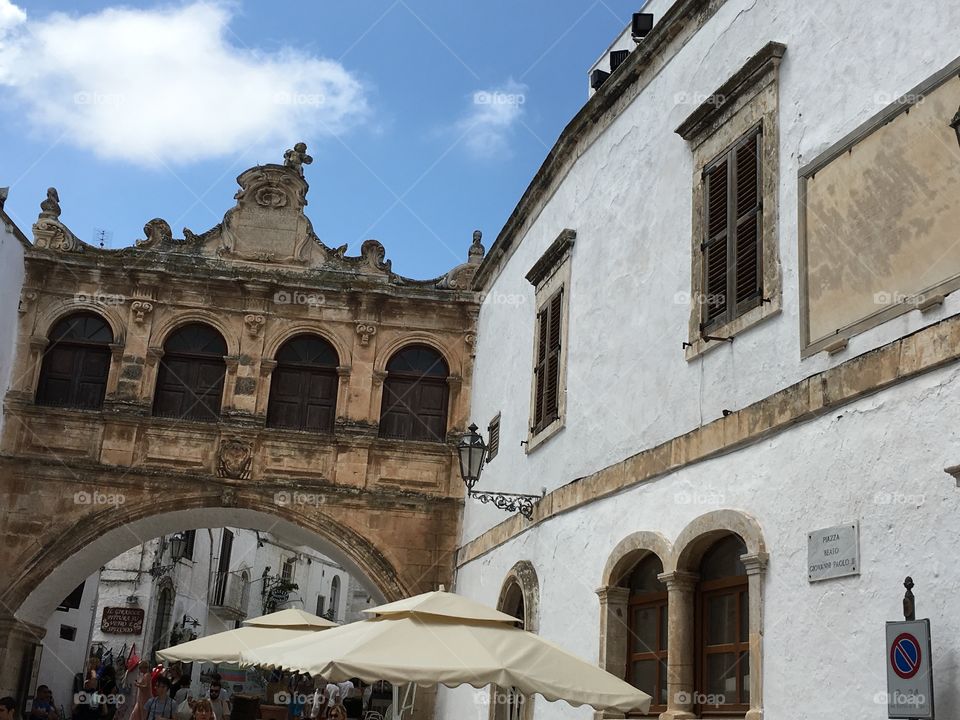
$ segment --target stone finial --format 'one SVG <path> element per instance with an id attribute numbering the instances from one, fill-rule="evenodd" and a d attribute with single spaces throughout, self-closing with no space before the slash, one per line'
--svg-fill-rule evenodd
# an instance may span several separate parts
<path id="1" fill-rule="evenodd" d="M 471 264 L 479 264 L 482 260 L 485 254 L 485 249 L 481 242 L 482 236 L 482 232 L 476 229 L 473 233 L 473 240 L 468 252 L 468 262 Z"/>
<path id="2" fill-rule="evenodd" d="M 0 187 L 0 210 L 4 210 L 4 206 L 9 194 L 9 187 Z"/>
<path id="3" fill-rule="evenodd" d="M 61 213 L 57 189 L 52 187 L 47 189 L 47 197 L 40 204 L 41 211 L 39 215 L 39 219 L 44 220 L 53 220 L 58 221 Z"/>
<path id="4" fill-rule="evenodd" d="M 299 142 L 294 145 L 293 149 L 288 149 L 284 154 L 284 165 L 297 171 L 303 177 L 303 165 L 310 165 L 313 161 L 312 157 L 306 153 L 307 147 L 304 142 Z"/>

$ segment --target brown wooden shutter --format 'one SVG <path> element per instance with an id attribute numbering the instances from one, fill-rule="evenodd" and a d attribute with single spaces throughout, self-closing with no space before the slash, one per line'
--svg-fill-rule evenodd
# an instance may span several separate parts
<path id="1" fill-rule="evenodd" d="M 546 369 L 547 374 L 544 403 L 544 425 L 548 424 L 558 417 L 559 384 L 560 366 L 560 351 L 563 290 L 561 287 L 549 301 L 549 333 Z"/>
<path id="2" fill-rule="evenodd" d="M 546 383 L 546 372 L 549 326 L 549 304 L 538 313 L 537 328 L 537 346 L 535 370 L 534 417 L 534 432 L 542 427 L 544 415 L 544 402 Z"/>
<path id="3" fill-rule="evenodd" d="M 706 236 L 702 245 L 703 255 L 703 297 L 694 299 L 702 305 L 702 328 L 727 315 L 728 238 L 728 163 L 725 157 L 706 171 L 704 179 L 705 186 Z"/>
<path id="4" fill-rule="evenodd" d="M 489 436 L 487 455 L 486 461 L 489 462 L 497 456 L 499 447 L 501 415 L 498 413 L 496 417 L 491 420 L 488 426 L 488 438 Z"/>
<path id="5" fill-rule="evenodd" d="M 735 296 L 739 314 L 741 304 L 748 303 L 751 307 L 761 295 L 761 253 L 760 232 L 761 210 L 760 171 L 760 134 L 756 133 L 735 150 L 736 193 L 736 230 L 735 251 L 736 255 Z"/>

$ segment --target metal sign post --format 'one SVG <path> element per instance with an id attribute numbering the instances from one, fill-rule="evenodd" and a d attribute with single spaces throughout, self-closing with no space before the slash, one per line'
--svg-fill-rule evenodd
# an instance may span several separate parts
<path id="1" fill-rule="evenodd" d="M 929 619 L 916 620 L 912 578 L 907 577 L 904 583 L 906 590 L 903 602 L 904 621 L 887 621 L 886 626 L 886 645 L 888 718 L 895 718 L 907 720 L 932 720 L 934 716 L 934 696 Z"/>

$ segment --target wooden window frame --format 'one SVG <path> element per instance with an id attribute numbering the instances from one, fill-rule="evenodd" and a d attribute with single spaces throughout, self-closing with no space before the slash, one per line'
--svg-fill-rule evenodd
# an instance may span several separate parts
<path id="1" fill-rule="evenodd" d="M 748 663 L 750 658 L 749 641 L 749 587 L 747 574 L 700 582 L 697 587 L 696 598 L 696 616 L 697 620 L 695 638 L 696 648 L 695 697 L 702 698 L 708 695 L 706 686 L 707 658 L 712 654 L 732 653 L 737 656 L 737 669 L 736 676 L 738 700 L 743 700 L 742 674 L 739 666 L 741 657 L 745 655 Z M 709 628 L 708 599 L 725 595 L 735 595 L 736 599 L 735 642 L 709 646 L 706 643 Z M 695 703 L 695 710 L 699 717 L 742 717 L 751 707 L 750 701 L 746 702 L 726 703 L 715 706 L 702 706 Z M 740 639 L 744 613 L 747 614 L 748 637 L 744 640 Z"/>
<path id="2" fill-rule="evenodd" d="M 278 360 L 271 373 L 270 392 L 267 404 L 266 426 L 270 428 L 329 435 L 334 433 L 340 387 L 337 366 L 339 359 L 336 350 L 330 342 L 317 335 L 302 334 L 289 339 L 278 349 L 275 357 L 279 357 L 285 347 L 303 338 L 314 338 L 328 345 L 336 360 L 333 365 L 285 360 Z M 318 377 L 325 378 L 332 383 L 332 393 L 328 399 L 330 404 L 314 402 L 314 405 L 325 408 L 325 412 L 316 425 L 311 425 L 308 421 L 309 399 L 304 391 L 298 395 L 297 420 L 295 424 L 285 424 L 278 418 L 280 395 L 277 389 L 283 373 L 297 374 L 302 391 L 304 381 Z"/>
<path id="3" fill-rule="evenodd" d="M 50 329 L 50 335 L 64 323 L 76 318 L 87 316 L 100 320 L 111 335 L 111 339 L 105 342 L 79 339 L 51 340 L 49 345 L 43 353 L 34 401 L 36 405 L 66 409 L 91 410 L 102 410 L 112 363 L 112 353 L 113 331 L 108 322 L 98 314 L 90 312 L 77 312 L 62 318 Z M 99 395 L 95 404 L 84 404 L 79 401 L 81 380 L 86 378 L 81 374 L 82 358 L 99 356 L 106 361 L 102 381 L 97 383 L 99 387 Z M 50 398 L 49 384 L 51 375 L 59 375 L 51 369 L 53 355 L 60 352 L 72 353 L 73 372 L 70 372 L 68 397 L 66 402 L 55 402 Z"/>
<path id="4" fill-rule="evenodd" d="M 649 713 L 665 712 L 667 708 L 667 697 L 658 698 L 661 686 L 661 661 L 667 663 L 668 653 L 667 637 L 662 636 L 664 616 L 668 614 L 669 596 L 668 591 L 656 592 L 630 593 L 627 605 L 627 627 L 628 637 L 625 676 L 625 681 L 631 684 L 633 666 L 633 662 L 639 660 L 656 660 L 656 680 Z M 657 608 L 657 628 L 656 649 L 638 652 L 635 647 L 634 612 L 638 608 Z M 631 713 L 631 717 L 640 715 Z M 667 625 L 667 635 L 670 627 Z"/>
<path id="5" fill-rule="evenodd" d="M 702 297 L 694 299 L 702 306 L 700 329 L 701 337 L 706 337 L 760 305 L 764 301 L 763 270 L 763 127 L 760 121 L 735 141 L 703 168 L 702 175 L 704 202 L 703 236 L 700 246 L 701 281 Z M 739 270 L 738 245 L 741 227 L 752 218 L 756 224 L 754 244 L 756 287 L 744 300 L 738 299 Z M 741 214 L 738 210 L 739 193 L 738 180 L 738 153 L 753 142 L 756 175 L 755 200 L 752 206 Z M 709 285 L 709 247 L 722 243 L 725 248 L 725 285 L 723 293 L 724 312 L 710 318 L 710 309 L 715 299 Z M 722 165 L 726 165 L 725 190 L 726 197 L 724 230 L 711 237 L 710 201 L 711 181 L 714 169 Z"/>

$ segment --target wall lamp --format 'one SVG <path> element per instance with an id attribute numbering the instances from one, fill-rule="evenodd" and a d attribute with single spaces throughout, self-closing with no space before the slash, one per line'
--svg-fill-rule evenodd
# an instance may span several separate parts
<path id="1" fill-rule="evenodd" d="M 467 489 L 467 496 L 479 500 L 482 504 L 491 503 L 496 507 L 507 512 L 517 512 L 529 520 L 532 516 L 534 507 L 545 495 L 545 489 L 541 495 L 494 492 L 475 491 L 474 487 L 478 481 L 486 458 L 487 446 L 474 423 L 468 427 L 469 432 L 463 435 L 457 445 L 461 475 Z"/>

